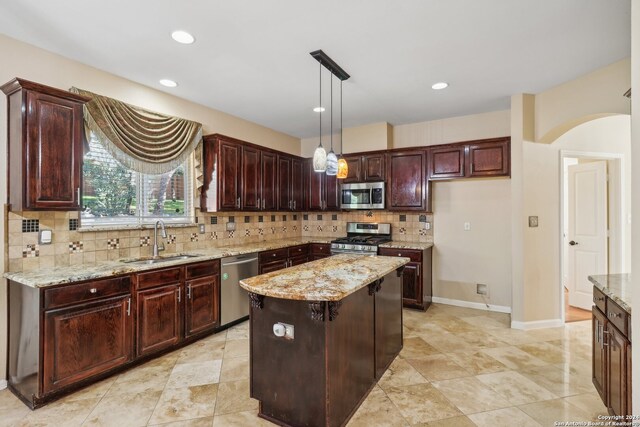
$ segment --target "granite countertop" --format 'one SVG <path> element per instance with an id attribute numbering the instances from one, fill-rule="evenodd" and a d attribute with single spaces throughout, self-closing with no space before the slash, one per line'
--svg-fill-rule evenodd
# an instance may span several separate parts
<path id="1" fill-rule="evenodd" d="M 340 254 L 301 265 L 245 279 L 240 281 L 240 286 L 249 292 L 270 297 L 294 300 L 317 301 L 338 301 L 367 285 L 406 264 L 411 260 L 405 257 L 367 256 L 348 254 Z"/>
<path id="2" fill-rule="evenodd" d="M 588 278 L 597 288 L 614 301 L 622 308 L 630 314 L 631 314 L 631 309 L 632 287 L 630 276 L 629 274 L 610 274 L 608 275 L 597 275 L 589 276 Z"/>
<path id="3" fill-rule="evenodd" d="M 420 242 L 398 241 L 392 241 L 386 243 L 380 244 L 379 247 L 389 248 L 406 249 L 422 250 L 427 249 L 433 247 L 433 242 Z"/>
<path id="4" fill-rule="evenodd" d="M 162 254 L 162 257 L 168 257 L 187 254 L 197 256 L 153 264 L 147 264 L 125 263 L 128 259 L 95 263 L 52 268 L 26 272 L 8 272 L 3 274 L 5 278 L 21 284 L 36 288 L 52 286 L 61 284 L 101 278 L 143 271 L 174 266 L 226 257 L 277 249 L 309 243 L 329 243 L 331 239 L 311 238 L 303 238 L 299 239 L 283 239 L 240 245 L 235 245 L 196 250 L 190 252 Z"/>

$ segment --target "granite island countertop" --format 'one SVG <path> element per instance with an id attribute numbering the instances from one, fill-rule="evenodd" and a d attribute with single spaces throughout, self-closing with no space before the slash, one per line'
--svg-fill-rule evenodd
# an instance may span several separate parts
<path id="1" fill-rule="evenodd" d="M 597 275 L 589 276 L 588 279 L 600 290 L 607 296 L 617 303 L 623 309 L 628 313 L 631 314 L 632 285 L 631 283 L 630 274 L 610 274 L 608 275 Z"/>
<path id="2" fill-rule="evenodd" d="M 240 286 L 250 292 L 269 297 L 294 300 L 317 301 L 338 301 L 355 292 L 365 286 L 408 263 L 411 259 L 404 257 L 368 256 L 353 254 L 340 254 L 282 270 L 272 272 L 246 279 L 240 281 Z"/>
<path id="3" fill-rule="evenodd" d="M 392 242 L 383 243 L 378 246 L 384 248 L 407 249 L 420 250 L 424 250 L 430 248 L 434 246 L 433 242 L 423 242 L 401 241 L 390 241 Z"/>
<path id="4" fill-rule="evenodd" d="M 126 259 L 68 266 L 42 269 L 36 271 L 20 272 L 8 272 L 3 275 L 6 279 L 28 286 L 38 288 L 127 274 L 143 271 L 223 258 L 229 256 L 234 256 L 311 243 L 329 244 L 330 239 L 314 238 L 301 238 L 299 239 L 281 239 L 241 245 L 233 245 L 202 249 L 187 252 L 163 254 L 162 257 L 168 257 L 187 254 L 195 256 L 184 259 L 179 259 L 153 264 L 140 264 L 123 262 L 131 259 Z"/>

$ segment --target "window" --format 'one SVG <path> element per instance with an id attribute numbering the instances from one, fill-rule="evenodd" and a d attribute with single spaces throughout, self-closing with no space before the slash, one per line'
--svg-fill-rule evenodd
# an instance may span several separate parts
<path id="1" fill-rule="evenodd" d="M 100 143 L 93 139 L 89 143 L 90 151 L 84 155 L 81 223 L 83 227 L 100 226 L 138 226 L 146 224 L 152 224 L 160 218 L 166 223 L 194 224 L 193 211 L 192 162 L 191 158 L 172 171 L 158 175 L 144 174 L 128 169 L 117 161 Z"/>

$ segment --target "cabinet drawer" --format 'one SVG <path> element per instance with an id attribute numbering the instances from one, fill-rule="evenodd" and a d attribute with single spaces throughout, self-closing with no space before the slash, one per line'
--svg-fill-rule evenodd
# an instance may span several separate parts
<path id="1" fill-rule="evenodd" d="M 331 254 L 330 249 L 330 244 L 321 244 L 315 243 L 310 245 L 310 250 L 312 254 L 319 255 L 329 255 Z"/>
<path id="2" fill-rule="evenodd" d="M 296 246 L 288 248 L 288 257 L 297 257 L 303 255 L 307 255 L 309 252 L 309 245 L 298 245 L 300 246 Z"/>
<path id="3" fill-rule="evenodd" d="M 593 301 L 596 306 L 597 307 L 604 313 L 606 313 L 606 297 L 603 292 L 594 286 L 593 289 Z"/>
<path id="4" fill-rule="evenodd" d="M 287 258 L 288 254 L 288 248 L 284 248 L 271 251 L 264 251 L 259 254 L 259 263 L 265 263 Z"/>
<path id="5" fill-rule="evenodd" d="M 98 280 L 55 288 L 45 290 L 44 297 L 44 309 L 50 309 L 90 301 L 107 297 L 111 297 L 130 293 L 130 277 L 122 277 Z"/>
<path id="6" fill-rule="evenodd" d="M 628 332 L 629 316 L 627 312 L 610 299 L 607 299 L 607 308 L 606 315 L 610 323 L 611 323 L 620 330 L 625 337 L 628 337 Z"/>
<path id="7" fill-rule="evenodd" d="M 211 260 L 213 261 L 208 261 L 192 264 L 186 266 L 186 280 L 218 274 L 220 270 L 220 260 Z"/>
<path id="8" fill-rule="evenodd" d="M 422 262 L 422 251 L 417 250 L 413 250 L 392 248 L 379 248 L 380 255 L 387 256 L 406 257 L 410 258 L 414 262 Z"/>
<path id="9" fill-rule="evenodd" d="M 175 283 L 181 281 L 181 267 L 170 268 L 142 273 L 136 275 L 137 283 L 137 289 L 145 289 L 167 284 Z"/>

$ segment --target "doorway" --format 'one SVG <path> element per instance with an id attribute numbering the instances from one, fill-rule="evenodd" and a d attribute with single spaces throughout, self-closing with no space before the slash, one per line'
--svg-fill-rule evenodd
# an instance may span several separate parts
<path id="1" fill-rule="evenodd" d="M 589 275 L 605 274 L 624 270 L 624 260 L 622 186 L 622 156 L 618 154 L 611 154 L 561 151 L 561 251 L 561 288 L 563 319 L 567 322 L 591 319 L 592 285 L 588 280 Z"/>

